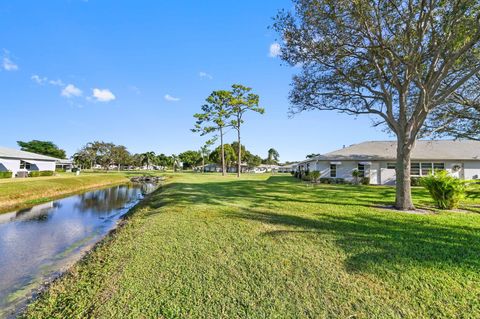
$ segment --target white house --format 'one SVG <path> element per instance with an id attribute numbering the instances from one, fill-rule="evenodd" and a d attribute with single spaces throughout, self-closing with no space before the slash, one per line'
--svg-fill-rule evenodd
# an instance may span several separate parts
<path id="1" fill-rule="evenodd" d="M 396 149 L 397 143 L 393 141 L 368 141 L 347 147 L 300 162 L 293 168 L 298 171 L 319 171 L 322 178 L 342 178 L 346 180 L 352 180 L 352 171 L 356 169 L 360 172 L 361 176 L 368 177 L 371 184 L 388 185 L 395 184 Z M 480 179 L 480 141 L 462 140 L 418 140 L 412 152 L 411 161 L 411 177 L 418 177 L 425 176 L 435 170 L 446 170 L 452 175 L 462 179 Z"/>
<path id="2" fill-rule="evenodd" d="M 0 171 L 12 171 L 12 177 L 16 177 L 19 172 L 40 171 L 55 171 L 57 158 L 47 156 L 19 150 L 2 147 L 0 147 Z"/>

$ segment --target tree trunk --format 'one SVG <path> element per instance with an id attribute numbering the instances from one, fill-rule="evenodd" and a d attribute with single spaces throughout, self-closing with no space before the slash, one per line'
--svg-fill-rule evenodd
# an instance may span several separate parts
<path id="1" fill-rule="evenodd" d="M 238 151 L 237 168 L 237 177 L 240 177 L 241 173 L 241 141 L 240 130 L 239 126 L 237 131 L 238 137 Z"/>
<path id="2" fill-rule="evenodd" d="M 411 162 L 411 152 L 414 146 L 414 142 L 408 142 L 405 138 L 397 137 L 397 151 L 396 174 L 396 208 L 400 210 L 414 210 L 415 208 L 412 201 L 411 192 L 410 176 Z"/>
<path id="3" fill-rule="evenodd" d="M 222 172 L 222 176 L 225 176 L 225 156 L 224 152 L 223 135 L 223 131 L 224 130 L 220 129 L 221 148 L 221 154 Z"/>
<path id="4" fill-rule="evenodd" d="M 205 160 L 203 155 L 202 158 L 202 173 L 205 173 Z"/>

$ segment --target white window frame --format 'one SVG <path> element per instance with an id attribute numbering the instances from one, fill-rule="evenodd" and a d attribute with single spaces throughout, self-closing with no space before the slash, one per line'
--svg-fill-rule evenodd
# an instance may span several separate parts
<path id="1" fill-rule="evenodd" d="M 367 176 L 365 175 L 366 171 L 366 165 L 364 164 L 358 163 L 357 165 L 357 169 L 359 173 L 359 177 L 363 178 L 363 177 Z M 360 167 L 361 166 L 364 168 L 360 169 Z"/>
<path id="2" fill-rule="evenodd" d="M 337 164 L 330 164 L 330 178 L 336 178 L 337 176 Z M 336 174 L 331 174 L 334 172 Z M 333 171 L 332 169 L 333 166 Z"/>
<path id="3" fill-rule="evenodd" d="M 430 164 L 430 172 L 434 172 L 440 170 L 445 170 L 446 165 L 445 164 L 444 162 L 412 162 L 411 165 L 412 167 L 412 164 L 418 164 L 419 166 L 419 173 L 418 175 L 410 173 L 412 177 L 419 177 L 428 176 L 428 173 L 424 174 L 423 175 L 423 170 L 427 169 L 428 171 L 428 168 L 424 168 L 425 164 Z M 436 164 L 438 167 L 440 164 L 444 167 L 442 168 L 435 168 Z"/>

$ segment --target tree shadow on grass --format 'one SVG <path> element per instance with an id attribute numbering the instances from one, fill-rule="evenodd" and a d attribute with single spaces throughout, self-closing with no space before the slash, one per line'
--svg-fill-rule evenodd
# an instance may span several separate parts
<path id="1" fill-rule="evenodd" d="M 265 236 L 291 236 L 301 234 L 309 236 L 331 236 L 345 252 L 347 256 L 346 269 L 352 271 L 363 271 L 383 265 L 390 267 L 396 267 L 413 263 L 438 267 L 465 267 L 480 271 L 480 227 L 467 227 L 450 224 L 444 219 L 438 220 L 428 216 L 415 216 L 393 211 L 383 213 L 373 210 L 359 210 L 363 207 L 371 208 L 380 205 L 388 205 L 393 203 L 395 190 L 389 187 L 372 187 L 345 185 L 321 185 L 317 187 L 306 187 L 300 183 L 292 182 L 293 178 L 284 176 L 274 176 L 265 181 L 251 180 L 217 181 L 198 183 L 171 183 L 164 190 L 153 194 L 147 205 L 151 208 L 146 215 L 157 214 L 162 211 L 155 209 L 165 205 L 173 205 L 194 212 L 196 205 L 210 205 L 222 207 L 234 206 L 237 213 L 227 212 L 224 217 L 250 220 L 280 226 L 284 229 L 267 232 Z M 323 212 L 304 215 L 293 215 L 278 212 L 287 204 L 313 205 L 312 207 L 304 206 L 303 211 L 314 210 Z M 429 202 L 422 189 L 417 189 L 415 194 L 423 201 Z M 342 206 L 347 207 L 338 213 L 334 213 L 333 209 Z"/>
<path id="2" fill-rule="evenodd" d="M 230 215 L 231 217 L 257 221 L 288 228 L 266 232 L 264 236 L 292 236 L 300 234 L 310 236 L 331 236 L 347 254 L 346 269 L 353 272 L 360 271 L 373 271 L 378 268 L 389 267 L 401 267 L 414 264 L 449 269 L 453 267 L 465 268 L 476 272 L 480 271 L 480 227 L 468 227 L 440 224 L 433 222 L 426 217 L 422 220 L 414 218 L 392 218 L 388 216 L 360 214 L 345 216 L 334 215 L 328 213 L 316 214 L 309 218 L 301 216 L 272 213 L 263 211 L 244 211 Z"/>

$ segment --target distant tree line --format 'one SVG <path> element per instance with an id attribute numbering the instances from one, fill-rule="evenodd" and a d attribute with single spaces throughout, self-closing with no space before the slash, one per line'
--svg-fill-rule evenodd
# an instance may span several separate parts
<path id="1" fill-rule="evenodd" d="M 188 150 L 178 154 L 166 155 L 162 153 L 156 155 L 153 151 L 131 154 L 125 146 L 116 144 L 109 142 L 95 141 L 88 143 L 72 156 L 75 165 L 83 169 L 102 168 L 107 170 L 113 167 L 118 170 L 130 168 L 136 168 L 143 167 L 147 169 L 172 169 L 176 171 L 180 169 L 186 170 L 212 163 L 222 165 L 222 154 L 221 145 L 212 150 L 208 149 L 213 143 L 206 144 L 199 150 Z M 245 164 L 250 168 L 256 167 L 261 164 L 278 164 L 279 156 L 278 152 L 272 148 L 268 151 L 268 156 L 264 159 L 257 155 L 253 154 L 242 145 L 239 151 L 239 145 L 236 141 L 229 144 L 223 144 L 225 167 L 230 168 L 238 165 L 238 163 Z M 241 154 L 241 161 L 238 161 L 238 154 Z"/>

